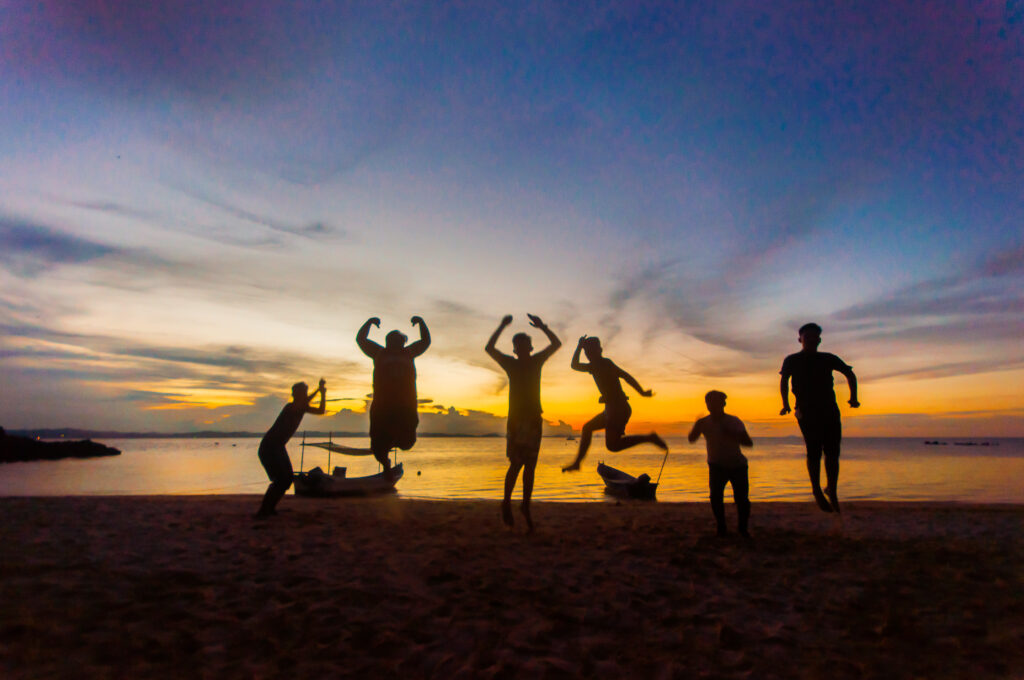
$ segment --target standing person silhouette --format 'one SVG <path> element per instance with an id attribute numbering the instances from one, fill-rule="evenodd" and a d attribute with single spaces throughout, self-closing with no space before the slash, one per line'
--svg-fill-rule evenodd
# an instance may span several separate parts
<path id="1" fill-rule="evenodd" d="M 317 390 L 308 396 L 308 386 L 303 382 L 295 383 L 292 388 L 292 401 L 286 404 L 273 424 L 261 440 L 258 452 L 259 459 L 271 481 L 255 518 L 262 519 L 276 514 L 276 505 L 293 483 L 294 471 L 285 446 L 297 430 L 305 413 L 320 415 L 325 413 L 326 390 L 325 381 L 321 377 Z M 316 408 L 309 405 L 319 392 L 320 404 Z"/>
<path id="2" fill-rule="evenodd" d="M 583 425 L 577 457 L 572 463 L 562 468 L 563 472 L 577 471 L 589 448 L 594 431 L 604 429 L 607 450 L 617 452 L 644 443 L 651 443 L 666 451 L 668 447 L 661 437 L 655 432 L 645 435 L 624 436 L 625 428 L 632 412 L 628 399 L 621 386 L 620 380 L 624 380 L 642 396 L 651 397 L 653 392 L 642 388 L 636 379 L 603 355 L 599 339 L 595 337 L 581 336 L 573 356 L 571 366 L 574 370 L 591 373 L 601 396 L 599 401 L 605 405 L 604 411 Z M 580 360 L 581 351 L 585 353 L 589 363 L 584 364 Z"/>
<path id="3" fill-rule="evenodd" d="M 509 467 L 505 479 L 502 515 L 504 523 L 510 527 L 514 524 L 511 506 L 511 495 L 520 471 L 523 471 L 523 499 L 521 510 L 531 533 L 533 528 L 530 504 L 543 427 L 540 395 L 542 366 L 561 346 L 561 341 L 539 317 L 528 313 L 530 325 L 544 332 L 549 341 L 548 347 L 532 355 L 532 340 L 527 333 L 517 333 L 512 338 L 514 357 L 504 354 L 495 348 L 500 335 L 513 319 L 512 315 L 506 315 L 488 341 L 485 350 L 505 371 L 509 379 L 509 407 L 506 438 L 506 454 L 509 460 Z"/>
<path id="4" fill-rule="evenodd" d="M 748 463 L 739 446 L 753 447 L 753 443 L 740 418 L 725 413 L 726 394 L 715 389 L 706 393 L 705 400 L 710 415 L 697 419 L 688 436 L 689 443 L 694 443 L 701 435 L 705 436 L 709 474 L 710 501 L 717 526 L 717 535 L 723 537 L 727 535 L 723 495 L 726 484 L 731 483 L 738 516 L 738 534 L 749 539 L 748 524 L 750 513 Z"/>
<path id="5" fill-rule="evenodd" d="M 781 416 L 791 412 L 789 401 L 789 382 L 792 378 L 792 389 L 796 399 L 795 415 L 806 445 L 808 470 L 813 494 L 820 509 L 826 512 L 840 512 L 837 491 L 841 435 L 841 420 L 834 390 L 833 370 L 846 376 L 850 391 L 849 406 L 858 408 L 856 377 L 851 367 L 835 355 L 816 351 L 821 341 L 822 328 L 814 323 L 807 323 L 798 330 L 798 338 L 803 350 L 786 357 L 782 363 L 780 389 L 782 403 Z M 821 458 L 824 453 L 827 484 L 823 495 L 820 483 Z"/>
<path id="6" fill-rule="evenodd" d="M 415 444 L 418 423 L 415 358 L 424 353 L 431 343 L 428 327 L 420 316 L 413 316 L 410 324 L 419 326 L 420 339 L 406 347 L 407 336 L 396 330 L 387 333 L 384 348 L 368 338 L 371 326 L 380 326 L 380 319 L 375 317 L 368 319 L 358 331 L 356 340 L 360 349 L 373 360 L 373 393 L 370 408 L 370 436 L 372 453 L 384 468 L 386 475 L 391 478 L 391 464 L 389 453 L 394 446 L 407 451 Z"/>

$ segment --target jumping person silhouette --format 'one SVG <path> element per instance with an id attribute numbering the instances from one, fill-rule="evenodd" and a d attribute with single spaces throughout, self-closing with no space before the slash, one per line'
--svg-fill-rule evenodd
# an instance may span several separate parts
<path id="1" fill-rule="evenodd" d="M 407 336 L 396 330 L 387 333 L 384 348 L 368 338 L 371 326 L 380 326 L 380 319 L 375 317 L 368 319 L 358 331 L 356 340 L 360 349 L 373 360 L 373 393 L 370 408 L 370 430 L 371 450 L 390 478 L 391 472 L 390 450 L 395 447 L 408 451 L 415 444 L 418 421 L 415 358 L 424 353 L 431 343 L 428 327 L 420 316 L 413 316 L 410 324 L 419 326 L 420 339 L 406 347 Z"/>
<path id="2" fill-rule="evenodd" d="M 325 381 L 321 377 L 317 390 L 308 396 L 308 386 L 303 382 L 295 383 L 292 388 L 292 401 L 286 404 L 273 424 L 261 441 L 258 452 L 259 459 L 271 481 L 256 516 L 262 519 L 276 514 L 276 506 L 293 482 L 294 471 L 286 449 L 286 444 L 297 430 L 305 413 L 320 415 L 325 413 L 326 388 Z M 309 405 L 319 392 L 320 404 L 316 408 Z"/>
<path id="3" fill-rule="evenodd" d="M 838 491 L 839 464 L 841 433 L 841 420 L 834 390 L 833 371 L 841 372 L 847 379 L 850 393 L 849 404 L 852 408 L 858 408 L 857 391 L 857 380 L 852 368 L 835 355 L 817 351 L 821 338 L 822 328 L 814 322 L 800 327 L 798 338 L 803 350 L 786 357 L 782 365 L 780 388 L 782 403 L 781 416 L 791 412 L 789 401 L 789 382 L 792 378 L 792 389 L 796 399 L 795 415 L 805 442 L 807 454 L 807 464 L 813 495 L 820 509 L 826 512 L 839 512 Z M 824 454 L 827 484 L 824 495 L 820 485 L 821 455 Z"/>
<path id="4" fill-rule="evenodd" d="M 502 514 L 505 525 L 512 526 L 511 495 L 521 468 L 523 472 L 523 499 L 521 510 L 527 523 L 529 531 L 533 531 L 530 503 L 542 434 L 542 411 L 540 395 L 542 365 L 561 347 L 561 341 L 538 316 L 528 314 L 530 325 L 544 332 L 549 341 L 549 346 L 533 355 L 532 339 L 525 333 L 517 333 L 512 338 L 514 357 L 505 354 L 496 349 L 496 344 L 501 333 L 512 321 L 512 315 L 506 315 L 488 341 L 485 350 L 505 371 L 509 380 L 509 407 L 506 438 L 506 454 L 509 460 L 509 467 L 505 479 Z"/>
<path id="5" fill-rule="evenodd" d="M 577 457 L 572 463 L 562 468 L 563 472 L 579 470 L 581 463 L 588 451 L 594 431 L 604 429 L 606 445 L 609 451 L 617 452 L 644 443 L 651 443 L 666 451 L 668 447 L 660 436 L 654 431 L 647 435 L 623 435 L 632 411 L 619 380 L 624 380 L 642 396 L 651 397 L 653 392 L 642 388 L 636 379 L 603 355 L 599 339 L 595 337 L 581 336 L 573 356 L 571 366 L 574 370 L 591 373 L 601 396 L 599 401 L 605 405 L 604 411 L 583 425 Z M 581 363 L 580 358 L 581 351 L 585 353 L 589 363 Z"/>

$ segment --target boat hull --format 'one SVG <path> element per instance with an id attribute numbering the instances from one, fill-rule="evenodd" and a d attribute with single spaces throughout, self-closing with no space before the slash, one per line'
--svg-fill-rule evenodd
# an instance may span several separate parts
<path id="1" fill-rule="evenodd" d="M 640 479 L 599 462 L 597 470 L 605 484 L 605 493 L 615 497 L 642 500 L 656 500 L 657 483 L 652 483 L 647 479 Z"/>
<path id="2" fill-rule="evenodd" d="M 402 463 L 398 463 L 392 469 L 391 480 L 383 472 L 373 475 L 351 478 L 341 475 L 327 475 L 317 468 L 309 472 L 296 474 L 294 480 L 295 495 L 320 498 L 329 497 L 360 496 L 394 492 L 396 483 L 404 474 Z"/>

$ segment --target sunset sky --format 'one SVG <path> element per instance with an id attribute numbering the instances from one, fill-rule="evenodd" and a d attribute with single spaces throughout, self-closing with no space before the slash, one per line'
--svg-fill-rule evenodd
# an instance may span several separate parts
<path id="1" fill-rule="evenodd" d="M 356 348 L 355 333 L 368 316 L 382 317 L 376 340 L 395 327 L 415 337 L 410 316 L 425 317 L 434 343 L 418 363 L 423 431 L 499 432 L 508 403 L 504 374 L 482 349 L 504 313 L 516 316 L 499 347 L 510 353 L 512 333 L 529 330 L 526 312 L 539 314 L 565 342 L 544 371 L 545 416 L 577 427 L 601 409 L 591 377 L 568 368 L 579 335 L 598 335 L 610 357 L 656 392 L 654 398 L 632 397 L 634 427 L 679 434 L 703 411 L 703 392 L 719 388 L 756 435 L 798 435 L 792 416 L 779 417 L 778 370 L 806 320 L 824 326 L 822 350 L 841 355 L 861 379 L 861 409 L 848 409 L 845 380 L 836 376 L 846 435 L 1024 436 L 1024 4 L 1018 2 L 853 2 L 559 3 L 55 2 L 14 2 L 0 4 L 0 426 L 157 430 L 266 430 L 297 380 L 327 379 L 335 416 L 305 423 L 320 429 L 364 429 L 372 363 Z"/>

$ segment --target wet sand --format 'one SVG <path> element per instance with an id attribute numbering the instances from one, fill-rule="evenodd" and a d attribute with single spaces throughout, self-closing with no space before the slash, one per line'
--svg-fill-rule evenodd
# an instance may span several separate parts
<path id="1" fill-rule="evenodd" d="M 285 497 L 278 517 L 263 523 L 252 520 L 259 496 L 0 499 L 0 673 L 1 677 L 398 678 L 1024 678 L 1024 506 L 964 506 L 948 504 L 849 503 L 841 523 L 806 503 L 754 504 L 751 541 L 715 538 L 708 504 L 535 504 L 536 535 L 501 526 L 497 501 L 420 501 L 397 498 L 322 501 Z"/>

